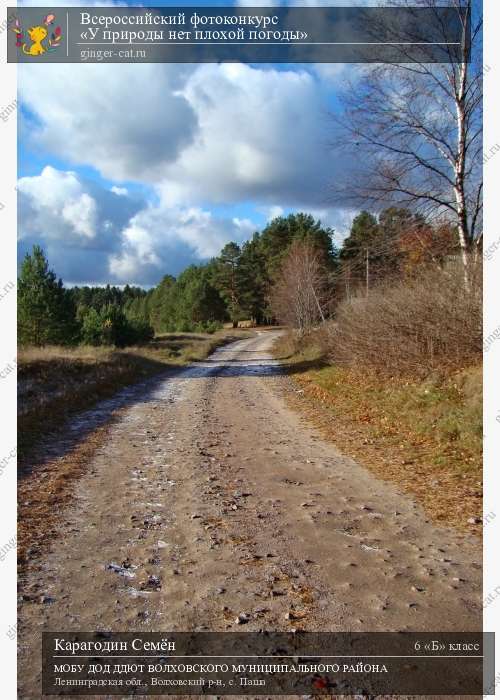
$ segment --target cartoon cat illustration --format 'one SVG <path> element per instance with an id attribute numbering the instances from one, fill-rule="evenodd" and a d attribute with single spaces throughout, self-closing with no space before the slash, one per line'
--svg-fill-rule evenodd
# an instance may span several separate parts
<path id="1" fill-rule="evenodd" d="M 26 43 L 23 44 L 22 49 L 24 54 L 28 55 L 35 56 L 43 54 L 47 50 L 43 47 L 42 43 L 47 37 L 48 32 L 46 28 L 41 26 L 36 26 L 27 30 L 29 37 L 33 43 L 27 50 Z"/>
<path id="2" fill-rule="evenodd" d="M 43 20 L 43 25 L 36 25 L 27 30 L 27 34 L 32 43 L 30 47 L 24 42 L 23 31 L 18 17 L 12 30 L 16 35 L 16 47 L 26 55 L 31 56 L 39 56 L 47 52 L 53 52 L 60 46 L 62 37 L 61 29 L 58 25 L 51 34 L 49 39 L 49 28 L 54 22 L 55 18 L 55 14 L 48 14 Z M 42 43 L 47 40 L 45 45 Z"/>

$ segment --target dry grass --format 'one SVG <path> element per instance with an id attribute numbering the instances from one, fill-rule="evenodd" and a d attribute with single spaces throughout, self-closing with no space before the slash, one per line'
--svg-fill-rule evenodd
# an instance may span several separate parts
<path id="1" fill-rule="evenodd" d="M 397 483 L 406 491 L 414 494 L 435 521 L 453 525 L 470 532 L 480 533 L 480 526 L 466 522 L 472 517 L 480 517 L 482 510 L 482 477 L 481 473 L 482 431 L 482 393 L 481 366 L 477 364 L 457 370 L 433 372 L 425 378 L 393 376 L 367 369 L 361 371 L 355 367 L 326 365 L 322 360 L 322 336 L 306 344 L 302 350 L 297 350 L 296 341 L 289 337 L 281 340 L 276 347 L 277 356 L 288 359 L 288 370 L 303 393 L 291 393 L 290 400 L 295 407 L 305 412 L 323 432 L 340 450 L 354 458 L 382 478 Z"/>
<path id="2" fill-rule="evenodd" d="M 205 358 L 220 345 L 247 336 L 240 331 L 233 329 L 230 333 L 222 331 L 213 334 L 191 333 L 173 333 L 160 335 L 147 344 L 140 346 L 133 346 L 122 349 L 103 346 L 97 347 L 80 345 L 75 347 L 49 346 L 20 348 L 18 354 L 18 362 L 21 367 L 46 362 L 57 361 L 93 365 L 101 363 L 115 362 L 119 358 L 125 356 L 134 356 L 141 359 L 162 362 L 168 361 L 169 364 L 180 365 L 193 360 L 201 360 Z"/>
<path id="3" fill-rule="evenodd" d="M 480 268 L 471 271 L 469 288 L 464 284 L 463 269 L 460 265 L 450 263 L 447 269 L 434 268 L 425 269 L 413 278 L 388 282 L 371 290 L 368 297 L 360 295 L 341 303 L 337 308 L 334 321 L 325 326 L 325 344 L 329 358 L 338 365 L 369 367 L 391 374 L 411 374 L 425 377 L 431 370 L 457 369 L 477 361 L 482 351 L 482 302 Z"/>
<path id="4" fill-rule="evenodd" d="M 119 389 L 158 373 L 164 372 L 190 362 L 204 359 L 219 346 L 248 335 L 243 331 L 221 331 L 212 335 L 206 334 L 166 334 L 143 346 L 120 349 L 101 347 L 81 346 L 74 348 L 51 346 L 40 348 L 24 348 L 19 350 L 18 365 L 19 454 L 22 463 L 46 431 L 63 423 L 70 414 L 90 407 L 99 400 L 110 397 Z"/>

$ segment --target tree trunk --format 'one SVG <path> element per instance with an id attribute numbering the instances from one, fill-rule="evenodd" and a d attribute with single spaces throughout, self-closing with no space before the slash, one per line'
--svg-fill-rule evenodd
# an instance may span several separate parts
<path id="1" fill-rule="evenodd" d="M 459 242 L 464 270 L 464 280 L 467 291 L 470 287 L 469 282 L 468 259 L 470 237 L 468 227 L 468 217 L 465 190 L 466 133 L 466 118 L 464 104 L 467 81 L 467 64 L 464 60 L 460 67 L 459 83 L 456 98 L 457 128 L 457 154 L 455 166 L 455 184 L 454 191 L 457 209 L 458 229 Z"/>

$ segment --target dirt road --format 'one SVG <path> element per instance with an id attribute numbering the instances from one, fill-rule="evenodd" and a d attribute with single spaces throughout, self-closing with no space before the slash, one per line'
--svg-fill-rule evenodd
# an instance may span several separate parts
<path id="1" fill-rule="evenodd" d="M 481 624 L 481 551 L 479 541 L 429 523 L 420 507 L 390 484 L 382 482 L 327 443 L 300 417 L 285 407 L 284 394 L 295 389 L 271 357 L 270 348 L 276 332 L 264 332 L 216 351 L 208 360 L 181 371 L 177 376 L 159 380 L 146 395 L 133 399 L 109 430 L 107 441 L 95 453 L 84 476 L 76 483 L 74 503 L 60 513 L 60 528 L 47 553 L 31 562 L 20 592 L 26 597 L 20 608 L 20 698 L 39 697 L 40 665 L 38 646 L 40 631 L 99 630 L 133 631 L 298 629 L 319 630 L 478 630 Z M 240 613 L 249 616 L 244 628 L 235 621 Z"/>

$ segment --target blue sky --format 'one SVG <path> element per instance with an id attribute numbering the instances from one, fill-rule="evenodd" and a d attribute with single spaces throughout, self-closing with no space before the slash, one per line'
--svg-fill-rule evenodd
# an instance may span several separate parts
<path id="1" fill-rule="evenodd" d="M 156 284 L 166 273 L 177 274 L 190 263 L 199 263 L 216 254 L 228 240 L 244 241 L 274 216 L 291 211 L 308 211 L 335 228 L 339 241 L 348 229 L 352 214 L 348 207 L 332 206 L 328 191 L 333 179 L 345 176 L 350 164 L 338 161 L 329 147 L 335 129 L 329 113 L 338 109 L 338 94 L 352 67 L 337 65 L 147 64 L 80 65 L 70 64 L 41 65 L 19 65 L 19 256 L 37 242 L 46 250 L 51 265 L 67 284 Z"/>

